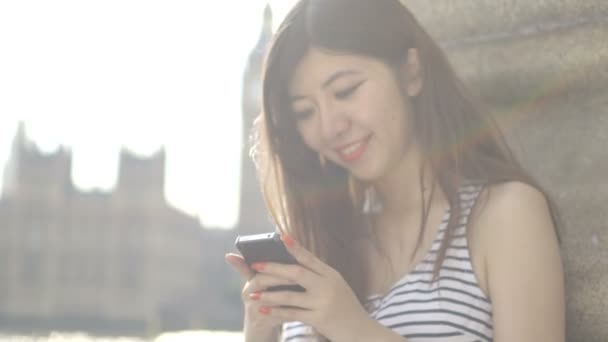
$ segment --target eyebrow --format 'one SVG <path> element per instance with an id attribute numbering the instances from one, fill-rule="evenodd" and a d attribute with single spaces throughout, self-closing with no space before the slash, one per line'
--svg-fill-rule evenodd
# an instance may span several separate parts
<path id="1" fill-rule="evenodd" d="M 343 77 L 351 75 L 360 74 L 360 72 L 355 70 L 349 69 L 345 70 L 337 71 L 325 80 L 322 84 L 322 88 L 326 88 L 332 84 L 334 82 L 340 78 Z M 294 96 L 290 98 L 292 102 L 305 98 L 305 96 Z"/>

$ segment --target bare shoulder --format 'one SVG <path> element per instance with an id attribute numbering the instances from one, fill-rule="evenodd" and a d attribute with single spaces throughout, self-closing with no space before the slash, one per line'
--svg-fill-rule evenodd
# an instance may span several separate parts
<path id="1" fill-rule="evenodd" d="M 501 184 L 489 186 L 482 193 L 473 213 L 471 225 L 473 240 L 480 258 L 484 266 L 484 282 L 494 307 L 495 329 L 497 341 L 517 340 L 521 341 L 536 340 L 563 340 L 564 298 L 563 273 L 558 240 L 554 224 L 545 195 L 535 187 L 519 182 L 507 182 Z M 534 320 L 541 316 L 548 329 L 529 324 L 526 319 Z M 546 339 L 550 336 L 555 338 Z"/>
<path id="2" fill-rule="evenodd" d="M 482 240 L 484 245 L 488 246 L 494 242 L 500 243 L 502 238 L 510 237 L 531 240 L 535 237 L 556 237 L 554 225 L 545 195 L 535 187 L 521 182 L 513 181 L 486 187 L 482 192 L 472 216 L 473 220 L 472 225 L 476 235 Z"/>
<path id="3" fill-rule="evenodd" d="M 505 248 L 495 248 L 505 246 L 509 243 L 517 245 L 524 244 L 534 244 L 541 243 L 537 248 L 541 247 L 542 243 L 548 241 L 557 243 L 557 236 L 554 224 L 545 195 L 535 187 L 521 182 L 512 181 L 488 186 L 482 192 L 471 216 L 470 232 L 474 247 L 485 260 L 485 265 L 493 257 L 508 257 L 504 255 L 499 255 Z M 512 253 L 513 249 L 504 251 Z"/>
<path id="4" fill-rule="evenodd" d="M 468 236 L 471 256 L 480 287 L 487 295 L 491 291 L 490 286 L 489 274 L 490 268 L 494 269 L 492 259 L 509 259 L 515 250 L 507 245 L 520 245 L 524 243 L 532 244 L 540 240 L 552 239 L 554 228 L 545 196 L 537 189 L 525 183 L 513 181 L 498 184 L 488 185 L 482 190 L 470 216 L 468 227 Z"/>
<path id="5" fill-rule="evenodd" d="M 488 209 L 492 210 L 495 214 L 501 212 L 516 210 L 522 210 L 526 212 L 532 213 L 540 211 L 545 211 L 548 209 L 546 199 L 543 193 L 536 188 L 528 184 L 516 181 L 502 183 L 489 186 L 486 190 Z"/>

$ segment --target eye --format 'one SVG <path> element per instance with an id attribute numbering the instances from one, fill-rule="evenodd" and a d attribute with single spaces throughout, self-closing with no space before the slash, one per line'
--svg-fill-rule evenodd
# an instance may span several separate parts
<path id="1" fill-rule="evenodd" d="M 347 99 L 348 98 L 354 94 L 355 92 L 365 81 L 360 81 L 362 82 L 357 83 L 354 85 L 345 89 L 338 91 L 335 93 L 335 97 L 341 100 Z"/>
<path id="2" fill-rule="evenodd" d="M 309 110 L 298 110 L 300 111 L 293 110 L 293 114 L 297 122 L 298 121 L 302 121 L 307 119 L 311 117 L 313 113 L 313 110 L 311 109 L 307 109 Z"/>

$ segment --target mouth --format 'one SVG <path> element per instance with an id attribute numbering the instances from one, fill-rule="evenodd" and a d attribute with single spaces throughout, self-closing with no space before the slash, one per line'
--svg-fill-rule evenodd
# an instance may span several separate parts
<path id="1" fill-rule="evenodd" d="M 334 149 L 337 154 L 344 163 L 350 163 L 354 162 L 362 157 L 367 148 L 369 142 L 372 136 L 371 134 L 364 138 L 339 147 Z"/>

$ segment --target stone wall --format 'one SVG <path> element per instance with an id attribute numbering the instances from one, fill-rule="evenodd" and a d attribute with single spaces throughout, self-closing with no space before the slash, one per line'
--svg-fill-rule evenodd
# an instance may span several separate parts
<path id="1" fill-rule="evenodd" d="M 566 272 L 568 341 L 608 341 L 608 270 L 608 93 L 605 89 L 608 82 L 608 0 L 486 0 L 464 1 L 440 0 L 430 2 L 426 0 L 404 0 L 432 35 L 439 40 L 456 68 L 473 90 L 480 94 L 497 116 L 512 146 L 524 164 L 553 196 L 561 212 L 564 223 L 560 230 L 564 263 Z"/>

